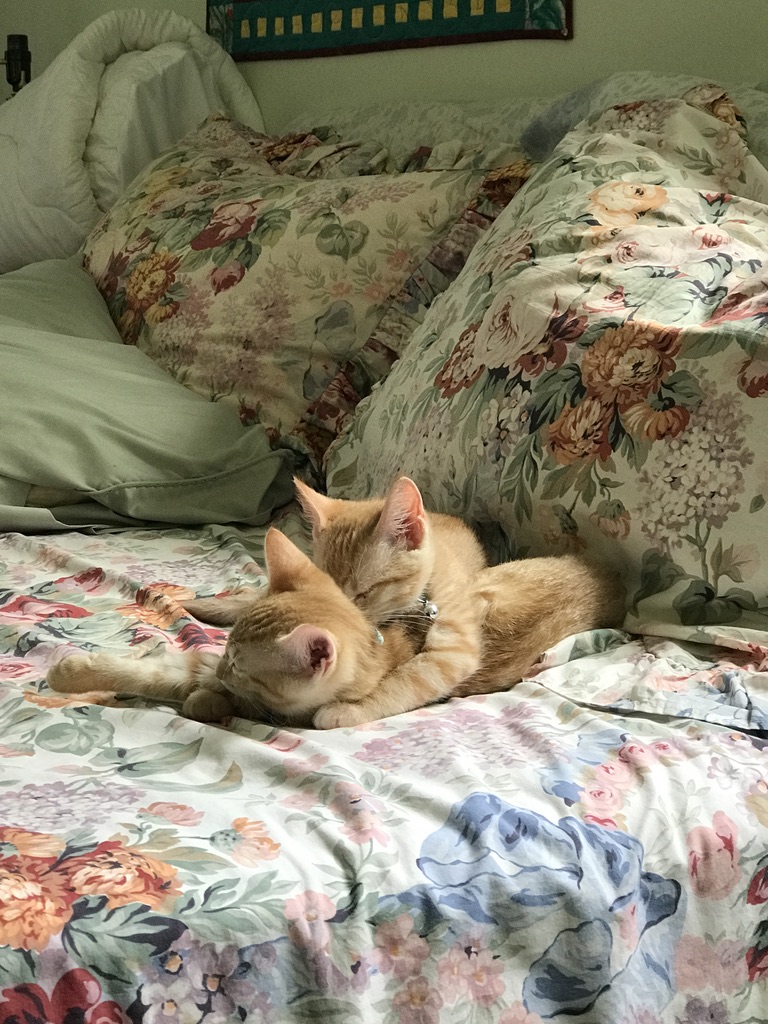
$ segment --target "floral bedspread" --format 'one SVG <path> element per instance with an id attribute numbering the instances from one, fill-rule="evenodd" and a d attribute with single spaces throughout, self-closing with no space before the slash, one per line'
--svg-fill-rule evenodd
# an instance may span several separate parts
<path id="1" fill-rule="evenodd" d="M 572 638 L 546 654 L 538 675 L 507 693 L 459 700 L 358 728 L 325 733 L 276 729 L 240 719 L 218 728 L 183 720 L 171 707 L 100 694 L 77 699 L 51 693 L 42 681 L 50 664 L 74 649 L 124 651 L 130 658 L 163 648 L 216 649 L 224 635 L 185 616 L 178 601 L 191 593 L 210 594 L 259 578 L 258 544 L 231 529 L 207 529 L 0 537 L 0 1022 L 116 1022 L 379 1022 L 386 1024 L 532 1024 L 579 1019 L 600 1024 L 744 1024 L 765 1019 L 768 993 L 768 677 L 761 669 L 766 650 L 705 647 L 608 631 Z"/>

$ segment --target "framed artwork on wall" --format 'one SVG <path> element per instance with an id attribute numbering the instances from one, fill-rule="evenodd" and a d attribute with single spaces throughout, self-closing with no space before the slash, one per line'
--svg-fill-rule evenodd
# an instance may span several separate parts
<path id="1" fill-rule="evenodd" d="M 573 35 L 573 0 L 207 0 L 207 31 L 237 60 L 284 59 L 504 39 L 570 39 Z"/>

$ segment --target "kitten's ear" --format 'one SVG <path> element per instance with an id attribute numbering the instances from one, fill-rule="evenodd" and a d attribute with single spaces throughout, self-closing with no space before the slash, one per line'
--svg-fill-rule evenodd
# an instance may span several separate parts
<path id="1" fill-rule="evenodd" d="M 317 537 L 327 526 L 331 511 L 333 500 L 312 489 L 295 476 L 293 480 L 299 501 L 306 517 L 312 525 L 313 537 Z"/>
<path id="2" fill-rule="evenodd" d="M 321 678 L 331 672 L 336 663 L 336 646 L 333 636 L 327 631 L 309 624 L 301 624 L 290 633 L 276 641 L 294 669 L 302 676 L 313 681 Z"/>
<path id="3" fill-rule="evenodd" d="M 376 528 L 377 536 L 391 544 L 403 545 L 407 550 L 415 550 L 421 547 L 426 533 L 427 519 L 421 494 L 416 484 L 409 477 L 400 477 L 392 486 L 388 494 Z"/>
<path id="4" fill-rule="evenodd" d="M 270 592 L 277 593 L 293 590 L 306 573 L 307 569 L 312 567 L 312 562 L 290 539 L 274 527 L 269 529 L 266 535 L 264 548 Z"/>

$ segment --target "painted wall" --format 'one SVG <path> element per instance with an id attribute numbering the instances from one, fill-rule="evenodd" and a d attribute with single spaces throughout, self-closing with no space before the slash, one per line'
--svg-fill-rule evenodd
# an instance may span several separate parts
<path id="1" fill-rule="evenodd" d="M 717 80 L 752 81 L 768 79 L 768 63 L 765 56 L 768 39 L 768 0 L 575 0 L 575 38 L 570 41 L 530 40 L 406 50 L 328 58 L 242 64 L 245 76 L 259 100 L 270 129 L 305 111 L 310 115 L 334 98 L 337 104 L 349 95 L 358 103 L 414 98 L 460 100 L 480 100 L 497 95 L 553 95 L 619 70 L 642 69 L 710 76 Z"/>
<path id="2" fill-rule="evenodd" d="M 576 17 L 575 38 L 571 41 L 515 41 L 397 51 L 330 58 L 240 64 L 241 70 L 259 99 L 269 127 L 277 130 L 289 118 L 318 112 L 351 96 L 356 103 L 393 101 L 416 97 L 427 99 L 481 99 L 516 91 L 522 95 L 552 95 L 614 71 L 636 68 L 707 75 L 719 80 L 755 81 L 768 79 L 765 51 L 768 34 L 768 0 L 575 0 Z M 33 54 L 33 74 L 37 74 L 88 23 L 106 10 L 137 5 L 147 10 L 171 8 L 203 26 L 205 22 L 205 0 L 4 0 L 0 5 L 0 42 L 8 32 L 27 32 Z"/>

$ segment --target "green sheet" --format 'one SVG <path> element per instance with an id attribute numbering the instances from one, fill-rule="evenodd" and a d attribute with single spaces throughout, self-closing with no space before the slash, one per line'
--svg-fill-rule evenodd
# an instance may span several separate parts
<path id="1" fill-rule="evenodd" d="M 258 525 L 292 497 L 290 453 L 271 450 L 261 426 L 243 427 L 233 407 L 208 402 L 181 386 L 137 349 L 122 345 L 91 279 L 72 260 L 44 262 L 0 277 L 0 530 L 28 532 L 76 527 L 134 525 L 141 523 L 193 524 L 239 522 Z M 41 487 L 71 495 L 69 502 L 46 508 L 29 507 Z"/>

